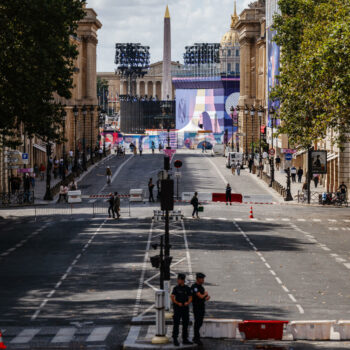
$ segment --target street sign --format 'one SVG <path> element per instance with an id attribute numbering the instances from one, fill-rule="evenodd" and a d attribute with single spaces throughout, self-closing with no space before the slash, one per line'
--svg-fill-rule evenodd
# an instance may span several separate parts
<path id="1" fill-rule="evenodd" d="M 174 163 L 174 166 L 177 168 L 181 168 L 182 166 L 182 161 L 178 160 L 177 159 Z"/>
<path id="2" fill-rule="evenodd" d="M 175 172 L 175 177 L 177 178 L 181 178 L 181 172 Z"/>
<path id="3" fill-rule="evenodd" d="M 291 161 L 293 159 L 293 155 L 288 153 L 289 154 L 285 154 L 285 160 L 287 161 Z"/>
<path id="4" fill-rule="evenodd" d="M 8 169 L 19 169 L 19 165 L 14 165 L 16 166 L 8 166 Z"/>
<path id="5" fill-rule="evenodd" d="M 28 153 L 22 153 L 22 164 L 28 164 L 29 162 L 29 157 Z"/>
<path id="6" fill-rule="evenodd" d="M 269 150 L 269 152 L 270 156 L 274 156 L 275 154 L 275 148 L 274 150 L 273 148 Z"/>

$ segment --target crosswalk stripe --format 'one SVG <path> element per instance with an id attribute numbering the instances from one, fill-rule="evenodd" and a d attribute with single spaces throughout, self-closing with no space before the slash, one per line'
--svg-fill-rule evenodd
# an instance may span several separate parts
<path id="1" fill-rule="evenodd" d="M 53 339 L 52 339 L 51 343 L 69 343 L 73 338 L 76 331 L 76 328 L 61 328 L 57 333 Z"/>
<path id="2" fill-rule="evenodd" d="M 89 342 L 100 342 L 105 341 L 105 340 L 112 329 L 112 327 L 95 327 L 92 332 L 89 336 L 86 341 Z"/>
<path id="3" fill-rule="evenodd" d="M 12 339 L 10 343 L 15 344 L 24 344 L 30 342 L 35 336 L 37 334 L 40 332 L 40 328 L 38 328 L 32 329 L 25 329 L 18 334 L 14 339 Z"/>

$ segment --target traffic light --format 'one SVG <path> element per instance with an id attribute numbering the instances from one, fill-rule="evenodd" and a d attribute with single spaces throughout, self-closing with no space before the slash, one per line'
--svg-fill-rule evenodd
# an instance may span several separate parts
<path id="1" fill-rule="evenodd" d="M 150 259 L 152 267 L 157 268 L 161 267 L 160 266 L 161 260 L 159 255 L 155 255 L 157 256 L 150 257 Z"/>
<path id="2" fill-rule="evenodd" d="M 168 171 L 169 169 L 170 171 L 170 158 L 167 156 L 165 156 L 164 159 L 164 170 Z"/>
<path id="3" fill-rule="evenodd" d="M 169 210 L 173 210 L 174 208 L 174 181 L 172 180 L 162 180 L 161 183 L 161 209 L 162 211 Z"/>

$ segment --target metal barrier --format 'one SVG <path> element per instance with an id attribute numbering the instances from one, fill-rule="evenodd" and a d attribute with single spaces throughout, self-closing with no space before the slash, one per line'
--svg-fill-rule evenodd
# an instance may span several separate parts
<path id="1" fill-rule="evenodd" d="M 301 191 L 299 190 L 297 195 L 296 196 L 299 204 L 300 203 L 307 203 L 308 201 L 307 191 Z M 322 195 L 322 193 L 320 192 L 315 192 L 311 191 L 310 196 L 310 203 L 314 203 L 322 204 L 322 200 L 320 203 L 320 195 Z"/>
<path id="2" fill-rule="evenodd" d="M 0 207 L 25 206 L 28 205 L 33 205 L 34 203 L 34 192 L 32 191 L 18 191 L 14 194 L 10 193 L 0 193 Z"/>

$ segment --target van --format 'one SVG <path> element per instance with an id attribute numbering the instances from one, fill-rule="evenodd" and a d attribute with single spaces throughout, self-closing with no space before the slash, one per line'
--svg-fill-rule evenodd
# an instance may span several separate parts
<path id="1" fill-rule="evenodd" d="M 238 161 L 242 166 L 243 158 L 243 153 L 237 152 L 229 152 L 227 158 L 226 166 L 227 168 L 231 168 L 233 164 L 237 163 Z"/>
<path id="2" fill-rule="evenodd" d="M 212 156 L 225 156 L 225 145 L 223 144 L 216 144 L 212 149 Z"/>

